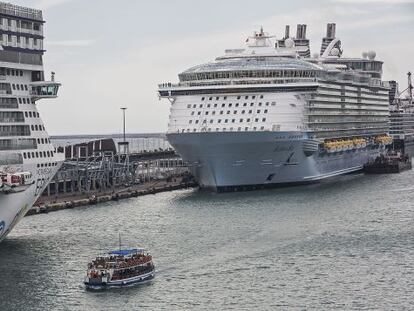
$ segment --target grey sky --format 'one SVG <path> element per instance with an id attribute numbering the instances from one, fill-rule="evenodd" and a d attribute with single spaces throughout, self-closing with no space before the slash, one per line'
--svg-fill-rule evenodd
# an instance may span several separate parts
<path id="1" fill-rule="evenodd" d="M 414 0 L 292 0 L 288 1 L 268 0 L 247 1 L 243 0 L 211 0 L 207 1 L 173 0 L 153 0 L 149 1 L 133 0 L 16 0 L 12 3 L 44 10 L 46 46 L 45 72 L 56 71 L 56 77 L 63 85 L 58 99 L 39 102 L 39 108 L 50 134 L 92 134 L 117 133 L 121 131 L 121 106 L 128 106 L 127 121 L 128 132 L 166 132 L 170 103 L 158 100 L 156 93 L 158 83 L 177 80 L 177 74 L 190 66 L 209 61 L 222 54 L 224 49 L 242 47 L 246 37 L 263 25 L 264 30 L 281 38 L 288 23 L 295 32 L 297 23 L 308 23 L 308 35 L 311 39 L 312 53 L 318 51 L 327 22 L 337 22 L 337 36 L 341 38 L 346 56 L 360 56 L 363 51 L 376 50 L 378 59 L 385 61 L 384 79 L 398 79 L 403 86 L 407 85 L 405 75 L 408 70 L 414 71 Z"/>

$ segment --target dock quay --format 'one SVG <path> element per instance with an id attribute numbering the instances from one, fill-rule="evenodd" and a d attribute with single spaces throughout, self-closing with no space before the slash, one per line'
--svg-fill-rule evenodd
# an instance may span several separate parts
<path id="1" fill-rule="evenodd" d="M 124 199 L 146 195 L 155 194 L 168 191 L 197 187 L 197 183 L 189 175 L 184 173 L 180 176 L 176 176 L 163 180 L 154 180 L 131 186 L 118 188 L 114 191 L 90 193 L 82 193 L 53 196 L 42 196 L 40 200 L 32 207 L 26 215 L 27 216 L 63 210 L 82 206 L 93 205 L 110 201 L 116 201 Z"/>
<path id="2" fill-rule="evenodd" d="M 66 160 L 27 215 L 43 213 L 81 206 L 145 195 L 197 186 L 184 163 L 171 147 L 144 148 L 130 153 L 128 149 L 116 149 L 113 139 L 99 139 L 93 141 L 67 146 L 59 152 L 65 152 Z"/>

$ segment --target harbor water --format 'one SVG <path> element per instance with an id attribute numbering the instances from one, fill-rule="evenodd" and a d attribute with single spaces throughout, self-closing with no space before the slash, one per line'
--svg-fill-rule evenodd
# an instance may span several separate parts
<path id="1" fill-rule="evenodd" d="M 314 185 L 241 193 L 214 194 L 191 190 L 175 191 L 25 218 L 0 246 L 0 310 L 336 310 L 412 310 L 414 298 L 414 203 L 413 170 L 399 174 L 373 176 L 351 175 Z M 85 274 L 87 262 L 103 251 L 118 248 L 118 232 L 122 232 L 123 246 L 144 246 L 152 253 L 157 271 L 156 277 L 152 283 L 136 287 L 98 292 L 86 291 L 82 283 Z"/>

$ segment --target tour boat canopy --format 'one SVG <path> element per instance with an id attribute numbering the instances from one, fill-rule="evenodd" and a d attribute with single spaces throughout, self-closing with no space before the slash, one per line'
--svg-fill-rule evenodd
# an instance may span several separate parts
<path id="1" fill-rule="evenodd" d="M 143 248 L 137 248 L 135 249 L 131 249 L 117 250 L 109 252 L 108 254 L 111 255 L 125 256 L 138 253 L 141 253 L 145 251 Z"/>

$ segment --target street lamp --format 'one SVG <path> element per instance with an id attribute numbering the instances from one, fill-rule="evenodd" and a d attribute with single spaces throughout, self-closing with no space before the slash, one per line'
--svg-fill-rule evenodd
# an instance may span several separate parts
<path id="1" fill-rule="evenodd" d="M 119 108 L 122 110 L 123 116 L 123 142 L 126 142 L 126 124 L 125 113 L 127 109 L 126 107 L 121 107 L 123 108 Z"/>
<path id="2" fill-rule="evenodd" d="M 122 150 L 123 148 L 122 152 L 125 154 L 129 153 L 128 143 L 126 141 L 126 112 L 127 108 L 125 107 L 123 107 L 119 109 L 121 109 L 123 114 L 123 141 L 122 143 L 118 143 L 119 147 L 123 146 Z M 122 151 L 120 150 L 119 150 L 120 152 Z M 120 147 L 119 149 L 121 149 Z"/>

